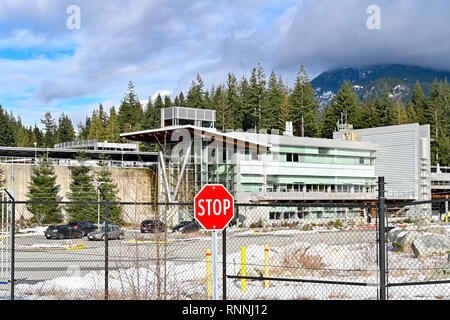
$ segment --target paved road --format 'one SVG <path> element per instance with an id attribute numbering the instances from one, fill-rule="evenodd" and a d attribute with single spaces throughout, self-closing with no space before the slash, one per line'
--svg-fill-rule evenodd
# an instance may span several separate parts
<path id="1" fill-rule="evenodd" d="M 47 248 L 51 245 L 62 244 L 62 240 L 49 240 L 42 236 L 29 236 L 25 237 L 17 237 L 16 248 L 16 275 L 17 283 L 33 283 L 64 276 L 81 275 L 94 270 L 103 272 L 105 264 L 105 251 L 104 242 L 96 242 L 84 240 L 75 240 L 71 242 L 81 242 L 86 248 L 78 250 L 68 250 L 60 248 Z M 194 238 L 176 236 L 180 239 L 174 239 L 174 234 L 168 233 L 169 243 L 155 243 L 152 235 L 142 235 L 138 232 L 128 231 L 124 240 L 109 240 L 109 265 L 111 270 L 118 268 L 126 268 L 134 266 L 144 267 L 154 265 L 159 250 L 160 256 L 167 256 L 170 261 L 181 264 L 187 264 L 204 260 L 206 249 L 211 247 L 211 239 L 206 236 L 192 237 Z M 374 243 L 376 239 L 375 230 L 358 230 L 356 231 L 328 232 L 303 232 L 279 234 L 254 234 L 250 232 L 227 232 L 227 255 L 240 252 L 241 246 L 263 245 L 268 244 L 271 248 L 280 247 L 282 248 L 294 242 L 307 242 L 315 245 L 323 242 L 330 245 L 338 245 L 358 243 Z M 221 234 L 219 234 L 219 254 L 222 254 Z M 30 248 L 34 245 L 41 248 Z"/>

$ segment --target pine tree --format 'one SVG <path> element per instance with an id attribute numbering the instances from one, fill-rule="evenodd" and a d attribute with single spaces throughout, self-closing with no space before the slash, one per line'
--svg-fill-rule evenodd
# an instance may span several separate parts
<path id="1" fill-rule="evenodd" d="M 282 80 L 277 80 L 275 73 L 272 71 L 268 81 L 267 94 L 262 106 L 262 118 L 261 127 L 266 129 L 270 133 L 271 129 L 278 129 L 279 127 L 278 121 L 280 117 L 281 107 L 283 100 L 284 96 Z"/>
<path id="2" fill-rule="evenodd" d="M 85 119 L 84 123 L 80 122 L 77 127 L 78 127 L 78 132 L 77 139 L 80 140 L 87 140 L 88 138 L 89 133 L 91 124 L 91 120 L 90 117 L 86 116 Z"/>
<path id="3" fill-rule="evenodd" d="M 48 148 L 53 148 L 57 141 L 57 126 L 50 112 L 46 112 L 44 119 L 40 120 L 44 127 L 45 132 L 43 142 L 43 147 Z"/>
<path id="4" fill-rule="evenodd" d="M 368 128 L 379 127 L 380 125 L 380 117 L 379 113 L 380 107 L 380 102 L 377 94 L 373 100 L 371 96 L 363 105 L 363 106 L 361 110 L 360 121 L 362 128 Z"/>
<path id="5" fill-rule="evenodd" d="M 128 91 L 125 95 L 121 102 L 118 114 L 119 125 L 121 132 L 125 132 L 136 131 L 140 130 L 140 124 L 143 114 L 143 109 L 138 97 L 135 92 L 133 82 L 130 81 L 128 85 Z"/>
<path id="6" fill-rule="evenodd" d="M 230 123 L 227 127 L 234 130 L 238 129 L 242 129 L 243 118 L 242 109 L 242 104 L 241 99 L 239 95 L 239 86 L 236 78 L 234 74 L 230 73 L 228 74 L 226 91 L 227 97 L 227 102 L 226 102 L 229 107 L 231 114 L 229 120 Z"/>
<path id="7" fill-rule="evenodd" d="M 426 97 L 419 82 L 417 82 L 415 86 L 414 92 L 411 101 L 414 107 L 415 115 L 416 113 L 416 118 L 419 124 L 425 124 L 425 111 L 427 107 L 428 102 Z"/>
<path id="8" fill-rule="evenodd" d="M 280 106 L 280 109 L 278 121 L 278 128 L 280 133 L 284 132 L 286 129 L 286 122 L 291 121 L 292 119 L 290 112 L 292 108 L 289 101 L 290 101 L 289 96 L 286 92 Z"/>
<path id="9" fill-rule="evenodd" d="M 219 85 L 215 91 L 213 96 L 212 103 L 215 107 L 216 113 L 216 126 L 220 131 L 224 132 L 228 129 L 233 129 L 233 125 L 231 116 L 231 111 L 228 104 L 226 91 L 223 85 Z"/>
<path id="10" fill-rule="evenodd" d="M 3 146 L 12 147 L 16 146 L 16 141 L 14 133 L 14 129 L 10 121 L 8 114 L 3 109 L 1 105 L 0 106 L 0 146 Z"/>
<path id="11" fill-rule="evenodd" d="M 97 183 L 99 184 L 101 189 L 107 198 L 108 200 L 108 212 L 109 220 L 115 224 L 120 224 L 122 221 L 122 208 L 116 203 L 119 201 L 118 196 L 118 186 L 113 182 L 112 175 L 108 167 L 107 157 L 102 157 L 99 165 L 101 169 L 95 173 Z M 105 206 L 100 205 L 100 217 L 105 217 Z"/>
<path id="12" fill-rule="evenodd" d="M 191 85 L 186 98 L 186 107 L 191 108 L 206 109 L 205 99 L 204 84 L 199 74 L 197 74 L 196 81 L 192 81 Z"/>
<path id="13" fill-rule="evenodd" d="M 392 124 L 393 120 L 393 116 L 394 104 L 390 96 L 389 86 L 385 83 L 379 111 L 380 121 L 380 125 L 383 126 L 389 126 Z"/>
<path id="14" fill-rule="evenodd" d="M 112 106 L 110 110 L 109 115 L 105 129 L 105 139 L 110 142 L 115 143 L 119 143 L 120 141 L 120 130 L 119 126 L 118 117 L 114 106 Z"/>
<path id="15" fill-rule="evenodd" d="M 254 106 L 251 101 L 252 96 L 251 91 L 248 80 L 243 76 L 239 84 L 240 112 L 239 116 L 241 121 L 237 123 L 237 129 L 241 129 L 244 131 L 255 128 L 254 110 Z"/>
<path id="16" fill-rule="evenodd" d="M 85 165 L 86 157 L 85 153 L 81 151 L 78 156 L 79 166 L 70 167 L 71 179 L 70 187 L 70 192 L 68 192 L 67 197 L 71 202 L 78 202 L 76 203 L 70 203 L 66 205 L 66 211 L 71 220 L 77 221 L 81 220 L 88 221 L 93 223 L 97 222 L 97 206 L 81 202 L 97 202 L 97 195 L 96 188 L 94 185 L 93 178 L 90 174 L 91 168 Z"/>
<path id="17" fill-rule="evenodd" d="M 63 113 L 62 113 L 59 119 L 59 122 L 57 132 L 57 142 L 60 143 L 68 142 L 76 140 L 75 131 L 72 123 L 69 117 Z"/>
<path id="18" fill-rule="evenodd" d="M 398 99 L 395 104 L 394 109 L 393 116 L 392 125 L 398 125 L 405 124 L 409 123 L 408 113 L 407 115 L 406 109 L 401 99 Z"/>
<path id="19" fill-rule="evenodd" d="M 36 146 L 38 147 L 42 147 L 44 142 L 44 136 L 41 130 L 35 125 L 33 129 L 33 133 L 34 139 L 31 139 L 34 141 L 30 141 L 33 143 L 36 142 Z"/>
<path id="20" fill-rule="evenodd" d="M 106 134 L 105 129 L 103 125 L 103 122 L 101 114 L 99 110 L 94 110 L 92 117 L 92 121 L 88 137 L 89 140 L 95 139 L 101 142 L 105 141 L 106 137 Z"/>
<path id="21" fill-rule="evenodd" d="M 346 113 L 348 118 L 347 119 L 349 124 L 353 124 L 357 128 L 361 126 L 361 120 L 358 97 L 354 91 L 352 86 L 350 82 L 345 81 L 338 93 L 338 96 L 334 97 L 332 103 L 326 107 L 322 123 L 321 130 L 321 136 L 325 138 L 333 138 L 333 133 L 336 129 L 336 123 L 340 120 L 342 115 Z"/>
<path id="22" fill-rule="evenodd" d="M 62 222 L 61 208 L 59 204 L 53 202 L 60 201 L 59 193 L 61 188 L 60 186 L 56 184 L 56 176 L 55 171 L 50 159 L 49 159 L 47 155 L 40 157 L 38 165 L 34 166 L 32 176 L 28 188 L 28 192 L 26 196 L 30 202 L 47 202 L 45 203 L 34 203 L 27 204 L 27 208 L 33 216 L 32 221 L 42 224 L 54 224 Z"/>
<path id="23" fill-rule="evenodd" d="M 319 104 L 314 91 L 309 81 L 306 71 L 302 65 L 297 75 L 295 86 L 291 95 L 290 100 L 294 132 L 296 135 L 300 136 L 317 137 L 319 132 L 317 115 L 318 115 Z"/>
<path id="24" fill-rule="evenodd" d="M 164 98 L 164 108 L 168 108 L 172 106 L 172 102 L 170 96 L 166 95 Z"/>
<path id="25" fill-rule="evenodd" d="M 447 163 L 450 144 L 448 128 L 448 114 L 445 109 L 448 109 L 448 98 L 446 94 L 444 85 L 435 81 L 431 88 L 430 98 L 424 113 L 424 118 L 426 123 L 430 124 L 431 146 L 431 152 L 432 156 L 431 160 L 433 165 Z"/>

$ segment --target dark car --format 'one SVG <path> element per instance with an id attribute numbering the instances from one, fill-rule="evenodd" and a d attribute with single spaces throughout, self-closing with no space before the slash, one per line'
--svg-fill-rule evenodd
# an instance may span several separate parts
<path id="1" fill-rule="evenodd" d="M 108 239 L 113 239 L 120 240 L 124 239 L 125 234 L 123 230 L 119 227 L 116 225 L 108 225 Z M 100 240 L 104 241 L 105 239 L 105 228 L 103 227 L 102 226 L 101 230 L 93 231 L 88 234 L 88 239 L 91 241 L 96 240 Z"/>
<path id="2" fill-rule="evenodd" d="M 141 226 L 140 227 L 141 233 L 145 233 L 149 232 L 150 233 L 161 232 L 165 232 L 167 229 L 165 225 L 162 221 L 158 220 L 145 220 L 141 222 Z"/>
<path id="3" fill-rule="evenodd" d="M 173 228 L 173 230 L 174 232 L 179 231 L 183 233 L 193 232 L 199 230 L 200 228 L 200 226 L 198 222 L 196 221 L 182 221 L 182 222 Z"/>
<path id="4" fill-rule="evenodd" d="M 188 225 L 193 222 L 191 221 L 181 221 L 179 224 L 172 228 L 173 233 L 174 232 L 179 231 L 181 231 L 181 230 L 184 226 Z"/>
<path id="5" fill-rule="evenodd" d="M 82 231 L 84 236 L 93 231 L 96 231 L 98 228 L 98 226 L 90 222 L 84 221 L 78 221 L 76 222 L 69 222 L 67 225 Z"/>
<path id="6" fill-rule="evenodd" d="M 83 236 L 83 231 L 82 231 L 71 226 L 65 225 L 57 225 L 55 226 L 49 226 L 44 233 L 47 239 L 71 239 L 82 238 Z"/>

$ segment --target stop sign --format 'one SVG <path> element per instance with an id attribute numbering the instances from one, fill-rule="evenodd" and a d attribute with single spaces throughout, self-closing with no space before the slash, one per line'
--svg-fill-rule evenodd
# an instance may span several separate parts
<path id="1" fill-rule="evenodd" d="M 223 185 L 218 185 L 210 184 L 204 186 L 194 199 L 194 214 L 195 218 L 207 231 L 222 230 L 225 228 L 232 219 L 234 215 L 234 198 Z"/>

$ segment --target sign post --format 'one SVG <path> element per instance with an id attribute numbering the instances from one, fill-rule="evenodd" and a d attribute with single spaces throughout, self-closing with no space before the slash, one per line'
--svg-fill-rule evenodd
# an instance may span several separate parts
<path id="1" fill-rule="evenodd" d="M 208 184 L 203 187 L 194 199 L 194 217 L 205 230 L 212 232 L 212 263 L 213 299 L 218 301 L 218 256 L 217 233 L 225 229 L 234 216 L 234 198 L 223 185 Z"/>

